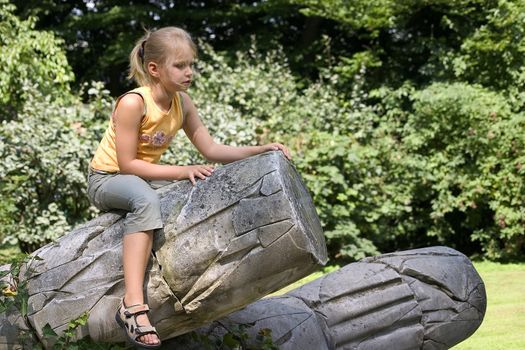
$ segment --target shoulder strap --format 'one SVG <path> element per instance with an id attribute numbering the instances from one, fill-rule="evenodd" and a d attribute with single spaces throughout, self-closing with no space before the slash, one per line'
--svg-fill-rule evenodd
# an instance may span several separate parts
<path id="1" fill-rule="evenodd" d="M 119 96 L 116 100 L 114 105 L 113 110 L 111 114 L 111 120 L 112 124 L 114 122 L 113 117 L 114 119 L 116 109 L 118 105 L 118 104 L 123 97 L 128 94 L 136 94 L 140 96 L 142 98 L 143 102 L 144 108 L 142 116 L 142 120 L 143 122 L 146 115 L 147 109 L 146 101 L 144 97 L 141 92 L 133 90 L 131 90 Z"/>

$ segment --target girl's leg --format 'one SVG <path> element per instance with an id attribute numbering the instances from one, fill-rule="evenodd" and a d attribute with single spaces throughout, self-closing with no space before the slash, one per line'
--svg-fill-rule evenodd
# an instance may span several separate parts
<path id="1" fill-rule="evenodd" d="M 153 232 L 149 231 L 125 234 L 123 241 L 123 263 L 125 288 L 124 305 L 129 306 L 144 303 L 143 287 L 145 271 L 148 263 L 153 241 Z M 159 343 L 158 337 L 153 334 L 148 334 L 139 338 L 139 341 L 148 344 L 155 344 Z M 151 325 L 146 314 L 137 316 L 137 323 L 141 325 Z"/>
<path id="2" fill-rule="evenodd" d="M 153 242 L 153 229 L 163 227 L 160 215 L 160 202 L 156 193 L 147 182 L 136 176 L 117 174 L 94 178 L 92 182 L 98 181 L 98 187 L 94 188 L 90 194 L 92 202 L 98 207 L 104 210 L 115 209 L 122 209 L 128 211 L 125 221 L 125 227 L 122 250 L 125 288 L 124 305 L 128 307 L 134 305 L 144 303 L 144 278 Z M 159 338 L 153 334 L 148 334 L 136 339 L 146 344 L 156 344 L 160 342 Z M 146 314 L 137 315 L 137 323 L 143 326 L 147 326 L 151 324 Z"/>

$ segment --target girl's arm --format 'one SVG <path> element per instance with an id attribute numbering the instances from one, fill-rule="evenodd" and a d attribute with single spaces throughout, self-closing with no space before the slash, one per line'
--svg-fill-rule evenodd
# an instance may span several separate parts
<path id="1" fill-rule="evenodd" d="M 268 151 L 277 150 L 281 150 L 289 160 L 291 157 L 289 151 L 285 146 L 279 143 L 274 143 L 258 146 L 243 146 L 237 147 L 220 144 L 215 143 L 206 127 L 202 122 L 199 116 L 196 108 L 191 99 L 186 93 L 182 93 L 185 119 L 183 129 L 190 140 L 204 157 L 211 162 L 227 163 L 242 159 L 254 155 Z"/>
<path id="2" fill-rule="evenodd" d="M 142 98 L 136 94 L 127 94 L 121 98 L 116 108 L 113 118 L 115 124 L 117 161 L 121 173 L 126 174 L 133 174 L 147 180 L 179 180 L 188 178 L 195 185 L 195 178 L 203 179 L 208 176 L 213 172 L 213 168 L 205 165 L 182 166 L 153 164 L 136 158 L 138 146 L 138 136 L 144 108 L 144 104 Z"/>

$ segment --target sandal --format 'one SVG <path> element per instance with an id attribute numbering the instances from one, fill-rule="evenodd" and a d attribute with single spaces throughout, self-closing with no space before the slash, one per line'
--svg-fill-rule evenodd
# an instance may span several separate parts
<path id="1" fill-rule="evenodd" d="M 146 304 L 141 304 L 133 305 L 129 307 L 125 307 L 124 302 L 122 301 L 116 313 L 115 318 L 117 322 L 125 331 L 126 336 L 130 342 L 139 347 L 146 349 L 157 349 L 161 346 L 159 333 L 158 335 L 155 327 L 151 326 L 142 326 L 137 323 L 137 316 L 148 313 L 150 307 Z M 155 334 L 159 339 L 159 344 L 147 344 L 136 340 L 140 337 L 147 334 Z"/>

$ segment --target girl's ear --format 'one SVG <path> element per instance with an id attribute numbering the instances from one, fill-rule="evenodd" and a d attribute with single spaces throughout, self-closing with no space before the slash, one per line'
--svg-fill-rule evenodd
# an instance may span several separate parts
<path id="1" fill-rule="evenodd" d="M 147 66 L 148 73 L 153 77 L 158 78 L 160 74 L 159 70 L 159 66 L 157 63 L 153 62 L 149 62 Z"/>

